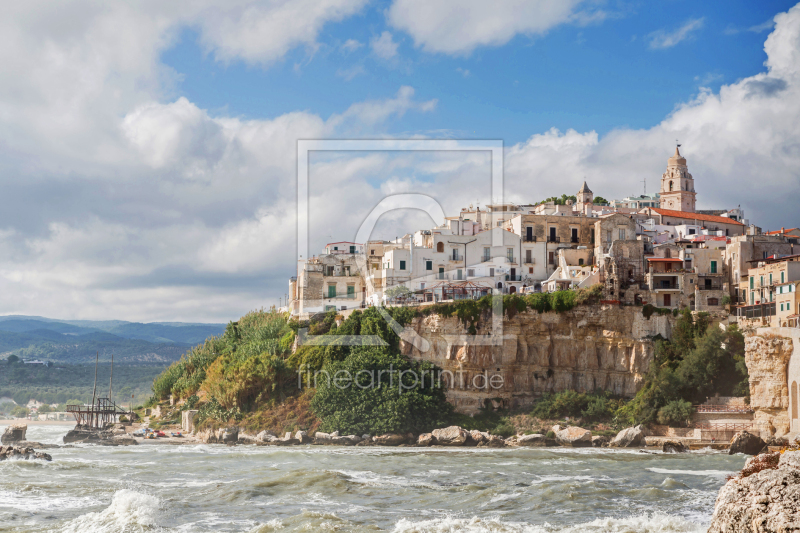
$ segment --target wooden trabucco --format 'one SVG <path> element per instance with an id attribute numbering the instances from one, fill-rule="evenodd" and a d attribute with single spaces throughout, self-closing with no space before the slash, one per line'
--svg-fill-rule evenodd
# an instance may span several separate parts
<path id="1" fill-rule="evenodd" d="M 108 424 L 117 422 L 117 416 L 130 413 L 117 407 L 115 403 L 109 398 L 98 398 L 93 405 L 86 404 L 82 405 L 67 405 L 67 412 L 72 413 L 76 420 L 77 425 L 89 427 L 95 429 L 102 429 Z"/>

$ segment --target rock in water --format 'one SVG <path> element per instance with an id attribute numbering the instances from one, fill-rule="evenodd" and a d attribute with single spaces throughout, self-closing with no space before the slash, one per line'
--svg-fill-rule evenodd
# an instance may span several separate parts
<path id="1" fill-rule="evenodd" d="M 469 433 L 469 438 L 467 444 L 474 445 L 479 445 L 488 442 L 489 438 L 489 434 L 482 432 L 478 430 L 471 430 Z"/>
<path id="2" fill-rule="evenodd" d="M 792 532 L 800 531 L 800 452 L 786 452 L 782 454 L 762 454 L 748 461 L 740 477 L 730 479 L 720 491 L 708 533 L 753 533 Z"/>
<path id="3" fill-rule="evenodd" d="M 592 447 L 592 436 L 591 431 L 575 426 L 569 426 L 556 432 L 556 441 L 560 446 L 573 447 Z"/>
<path id="4" fill-rule="evenodd" d="M 225 444 L 232 443 L 238 443 L 239 429 L 238 427 L 229 427 L 231 428 L 226 428 L 222 431 L 220 441 Z"/>
<path id="5" fill-rule="evenodd" d="M 665 441 L 662 446 L 662 451 L 666 453 L 684 453 L 688 451 L 688 449 L 684 443 L 676 440 L 677 441 Z"/>
<path id="6" fill-rule="evenodd" d="M 734 435 L 730 442 L 729 454 L 743 453 L 749 455 L 757 455 L 765 448 L 766 444 L 761 438 L 746 431 L 742 431 Z"/>
<path id="7" fill-rule="evenodd" d="M 528 435 L 524 435 L 517 437 L 516 442 L 519 446 L 546 446 L 546 439 L 544 435 L 540 434 L 530 434 Z"/>
<path id="8" fill-rule="evenodd" d="M 38 459 L 48 461 L 52 461 L 52 457 L 48 454 L 35 451 L 32 447 L 0 446 L 0 461 L 8 459 L 22 459 L 26 460 L 31 459 Z"/>
<path id="9" fill-rule="evenodd" d="M 594 447 L 602 447 L 607 446 L 609 441 L 608 437 L 602 436 L 593 436 L 591 440 L 593 448 Z"/>
<path id="10" fill-rule="evenodd" d="M 464 445 L 469 437 L 469 433 L 465 430 L 458 426 L 451 426 L 443 429 L 436 429 L 432 431 L 433 436 L 435 437 L 438 444 L 448 446 L 459 446 Z"/>
<path id="11" fill-rule="evenodd" d="M 301 444 L 309 444 L 314 440 L 310 437 L 306 431 L 298 430 L 295 435 L 295 439 Z"/>
<path id="12" fill-rule="evenodd" d="M 639 426 L 626 428 L 619 432 L 609 444 L 610 447 L 621 447 L 625 448 L 636 447 L 642 447 L 646 445 L 645 434 L 643 427 Z"/>
<path id="13" fill-rule="evenodd" d="M 6 428 L 0 440 L 0 444 L 7 445 L 14 444 L 14 443 L 26 441 L 27 424 L 13 424 Z"/>

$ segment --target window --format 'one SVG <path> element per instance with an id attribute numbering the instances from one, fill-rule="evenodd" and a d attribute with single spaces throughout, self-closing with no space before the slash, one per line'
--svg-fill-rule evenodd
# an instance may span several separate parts
<path id="1" fill-rule="evenodd" d="M 590 233 L 590 240 L 591 244 L 594 244 L 595 242 L 595 232 L 594 228 L 591 228 Z"/>
<path id="2" fill-rule="evenodd" d="M 513 248 L 508 248 L 507 251 L 507 258 L 508 262 L 513 263 L 514 261 L 514 252 Z"/>
<path id="3" fill-rule="evenodd" d="M 619 240 L 625 240 L 625 229 L 620 227 L 618 235 Z"/>
<path id="4" fill-rule="evenodd" d="M 353 245 L 352 244 L 349 248 L 349 252 L 352 254 L 353 253 L 355 253 L 356 249 L 357 248 Z"/>
<path id="5" fill-rule="evenodd" d="M 475 277 L 475 270 L 473 269 L 467 269 L 467 276 L 470 277 Z"/>
<path id="6" fill-rule="evenodd" d="M 612 242 L 612 232 L 611 230 L 607 230 L 607 238 L 606 240 L 610 242 L 611 240 Z"/>
<path id="7" fill-rule="evenodd" d="M 764 277 L 762 274 L 760 277 L 760 286 L 763 287 L 764 285 Z"/>
<path id="8" fill-rule="evenodd" d="M 584 260 L 583 258 L 579 258 L 578 263 L 578 264 L 582 266 L 583 264 L 584 266 Z"/>
<path id="9" fill-rule="evenodd" d="M 664 258 L 671 258 L 671 250 L 668 248 L 667 247 L 664 251 Z"/>
<path id="10" fill-rule="evenodd" d="M 336 286 L 334 285 L 328 285 L 328 297 L 331 298 L 335 298 L 336 296 Z"/>
<path id="11" fill-rule="evenodd" d="M 494 277 L 495 275 L 495 269 L 493 268 L 489 268 L 489 275 L 490 277 Z"/>
<path id="12" fill-rule="evenodd" d="M 688 231 L 688 235 L 692 235 L 696 234 L 696 229 L 692 228 L 689 228 Z"/>
<path id="13" fill-rule="evenodd" d="M 579 242 L 578 235 L 578 229 L 576 228 L 571 228 L 571 242 L 573 243 L 577 243 Z"/>
<path id="14" fill-rule="evenodd" d="M 491 258 L 491 254 L 490 247 L 484 247 L 483 250 L 483 261 L 485 262 L 490 260 Z"/>
<path id="15" fill-rule="evenodd" d="M 355 286 L 353 285 L 348 285 L 347 288 L 347 298 L 354 298 L 355 296 Z"/>
<path id="16" fill-rule="evenodd" d="M 400 263 L 400 270 L 405 270 L 406 268 L 406 261 L 402 260 L 398 263 Z"/>
<path id="17" fill-rule="evenodd" d="M 432 271 L 432 261 L 430 260 L 426 260 L 426 270 L 430 271 L 431 269 Z"/>
<path id="18" fill-rule="evenodd" d="M 784 283 L 785 281 L 785 271 L 781 271 L 781 283 Z"/>
<path id="19" fill-rule="evenodd" d="M 750 276 L 749 281 L 749 288 L 752 289 L 754 288 L 754 276 Z"/>
<path id="20" fill-rule="evenodd" d="M 773 283 L 773 275 L 771 272 L 769 275 L 769 284 L 772 285 Z M 712 272 L 713 274 L 713 271 Z"/>
<path id="21" fill-rule="evenodd" d="M 672 191 L 673 189 L 673 181 L 670 181 L 669 184 L 669 191 Z"/>
<path id="22" fill-rule="evenodd" d="M 553 265 L 555 264 L 554 253 L 552 251 L 548 253 L 548 264 Z"/>
<path id="23" fill-rule="evenodd" d="M 444 279 L 445 275 L 444 273 L 444 269 L 443 267 L 439 267 L 438 271 L 439 275 L 439 279 Z"/>
<path id="24" fill-rule="evenodd" d="M 754 300 L 755 292 L 753 291 L 751 291 L 750 296 L 750 304 L 752 305 L 754 304 Z"/>
<path id="25" fill-rule="evenodd" d="M 719 305 L 719 301 L 718 298 L 710 298 L 712 297 L 708 298 L 707 302 L 709 306 L 715 306 Z"/>
<path id="26" fill-rule="evenodd" d="M 370 250 L 370 255 L 375 255 L 375 250 L 373 249 Z"/>
<path id="27" fill-rule="evenodd" d="M 711 274 L 716 274 L 717 272 L 717 261 L 712 260 L 711 263 Z"/>
<path id="28" fill-rule="evenodd" d="M 338 246 L 335 246 L 333 249 L 333 250 L 338 251 Z"/>
<path id="29" fill-rule="evenodd" d="M 438 242 L 437 245 L 437 252 L 444 252 L 444 243 L 442 242 Z"/>
<path id="30" fill-rule="evenodd" d="M 423 281 L 421 284 L 420 282 L 420 289 L 425 289 L 426 285 Z"/>
<path id="31" fill-rule="evenodd" d="M 526 250 L 525 262 L 529 264 L 533 263 L 532 256 L 532 251 L 530 250 Z"/>
<path id="32" fill-rule="evenodd" d="M 457 275 L 456 279 L 458 280 L 462 280 L 462 269 L 457 269 Z"/>
<path id="33" fill-rule="evenodd" d="M 762 258 L 765 259 L 767 258 L 767 252 L 765 251 L 763 252 L 762 253 Z"/>
<path id="34" fill-rule="evenodd" d="M 529 267 L 529 274 L 533 274 L 533 267 Z"/>

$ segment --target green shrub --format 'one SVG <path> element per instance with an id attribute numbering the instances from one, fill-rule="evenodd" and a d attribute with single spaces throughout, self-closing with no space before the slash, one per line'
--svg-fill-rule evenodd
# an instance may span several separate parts
<path id="1" fill-rule="evenodd" d="M 668 403 L 658 411 L 657 419 L 660 424 L 672 426 L 679 426 L 683 427 L 689 425 L 694 410 L 690 402 L 682 400 L 673 400 Z"/>
<path id="2" fill-rule="evenodd" d="M 489 431 L 492 434 L 506 438 L 510 437 L 516 434 L 516 428 L 512 424 L 508 423 L 504 423 L 497 426 Z"/>
<path id="3" fill-rule="evenodd" d="M 339 431 L 346 434 L 419 433 L 445 426 L 451 417 L 452 407 L 445 399 L 444 388 L 433 378 L 434 367 L 428 363 L 413 362 L 398 354 L 391 353 L 384 347 L 357 347 L 345 360 L 327 365 L 324 370 L 331 379 L 320 379 L 311 405 L 313 410 L 322 420 L 321 431 Z M 336 383 L 334 379 L 338 372 L 340 376 L 349 376 L 353 379 L 349 386 L 342 388 L 343 382 Z M 414 380 L 412 372 L 421 379 Z"/>
<path id="4" fill-rule="evenodd" d="M 623 402 L 621 400 L 613 399 L 610 393 L 603 391 L 592 393 L 585 393 L 569 390 L 553 394 L 544 394 L 540 400 L 533 407 L 531 415 L 538 418 L 552 420 L 564 417 L 582 417 L 589 421 L 595 421 L 611 419 L 614 413 Z"/>
<path id="5" fill-rule="evenodd" d="M 545 436 L 546 438 L 550 439 L 554 439 L 556 435 L 555 435 L 554 431 L 550 430 L 548 430 Z"/>

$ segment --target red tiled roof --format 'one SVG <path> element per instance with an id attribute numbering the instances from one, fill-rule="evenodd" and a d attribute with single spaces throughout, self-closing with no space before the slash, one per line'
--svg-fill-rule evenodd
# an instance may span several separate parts
<path id="1" fill-rule="evenodd" d="M 766 232 L 765 234 L 768 235 L 778 235 L 782 233 L 787 233 L 795 231 L 800 231 L 800 228 L 788 228 L 790 229 L 779 230 Z"/>
<path id="2" fill-rule="evenodd" d="M 692 220 L 712 222 L 739 225 L 745 225 L 740 222 L 733 219 L 724 217 L 697 213 L 677 211 L 659 208 L 648 208 L 663 216 Z"/>

